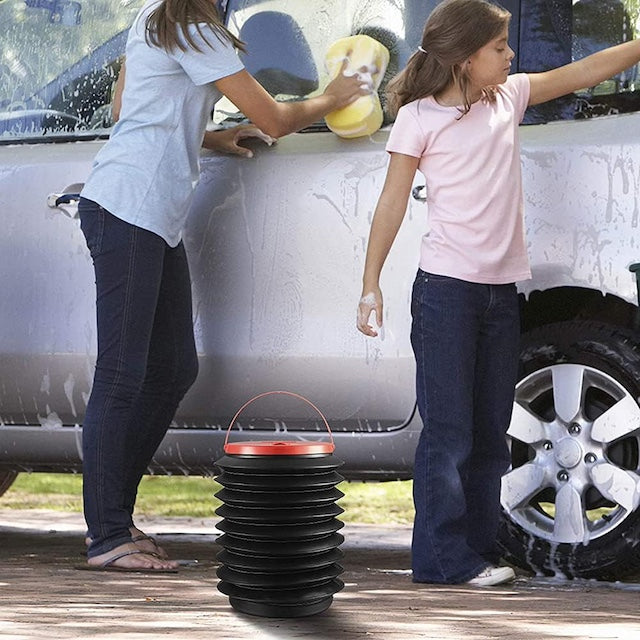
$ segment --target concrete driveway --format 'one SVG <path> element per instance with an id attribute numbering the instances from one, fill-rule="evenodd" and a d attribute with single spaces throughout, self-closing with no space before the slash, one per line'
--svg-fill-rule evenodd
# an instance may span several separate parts
<path id="1" fill-rule="evenodd" d="M 83 524 L 80 515 L 37 511 L 0 510 L 0 637 L 4 640 L 61 639 L 84 638 L 142 640 L 170 637 L 179 640 L 301 639 L 320 640 L 412 640 L 416 639 L 469 640 L 623 639 L 640 640 L 640 584 L 575 582 L 519 576 L 513 585 L 482 589 L 463 586 L 413 585 L 409 573 L 410 528 L 402 527 L 345 526 L 344 590 L 337 594 L 328 610 L 317 616 L 298 619 L 270 619 L 239 614 L 229 606 L 228 599 L 216 589 L 216 535 L 214 521 L 200 522 L 188 519 L 154 519 L 138 522 L 148 533 L 156 535 L 174 558 L 191 561 L 176 574 L 148 575 L 78 571 L 73 567 L 82 562 Z"/>

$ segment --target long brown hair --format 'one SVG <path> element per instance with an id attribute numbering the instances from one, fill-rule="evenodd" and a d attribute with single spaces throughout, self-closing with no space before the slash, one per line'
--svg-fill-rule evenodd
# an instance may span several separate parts
<path id="1" fill-rule="evenodd" d="M 387 88 L 388 108 L 394 116 L 400 107 L 414 100 L 439 93 L 454 83 L 459 87 L 463 96 L 463 116 L 472 107 L 469 95 L 469 80 L 464 63 L 472 54 L 500 35 L 512 16 L 507 10 L 486 0 L 444 0 L 430 14 L 423 31 L 421 46 L 409 59 L 405 69 L 390 82 Z M 489 101 L 495 100 L 495 91 L 488 87 L 484 92 Z"/>
<path id="2" fill-rule="evenodd" d="M 230 32 L 224 25 L 217 8 L 214 0 L 161 0 L 156 8 L 151 11 L 146 20 L 146 32 L 145 37 L 148 43 L 166 50 L 171 51 L 178 49 L 185 51 L 190 47 L 201 53 L 201 50 L 189 31 L 189 25 L 195 25 L 198 32 L 210 47 L 214 48 L 201 31 L 201 24 L 207 24 L 221 42 L 228 42 L 242 51 L 246 51 L 244 43 Z"/>

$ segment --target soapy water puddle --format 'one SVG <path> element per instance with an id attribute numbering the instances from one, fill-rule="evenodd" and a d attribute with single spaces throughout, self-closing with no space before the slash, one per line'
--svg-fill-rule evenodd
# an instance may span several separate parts
<path id="1" fill-rule="evenodd" d="M 518 576 L 515 581 L 511 583 L 512 586 L 521 587 L 533 590 L 582 591 L 590 591 L 596 589 L 628 591 L 629 592 L 640 592 L 640 582 L 622 582 L 618 581 L 614 582 L 601 581 L 590 579 L 569 579 L 557 577 L 544 577 L 538 576 L 532 577 Z M 368 571 L 390 575 L 411 576 L 411 569 L 374 569 L 368 568 Z"/>
<path id="2" fill-rule="evenodd" d="M 518 577 L 514 584 L 525 586 L 531 589 L 558 590 L 566 590 L 564 591 L 576 590 L 585 591 L 597 589 L 601 589 L 616 590 L 634 592 L 640 592 L 640 583 L 636 582 L 624 582 L 618 581 L 612 582 L 589 579 L 568 579 L 556 577 L 540 577 L 536 576 L 531 578 L 523 577 Z"/>

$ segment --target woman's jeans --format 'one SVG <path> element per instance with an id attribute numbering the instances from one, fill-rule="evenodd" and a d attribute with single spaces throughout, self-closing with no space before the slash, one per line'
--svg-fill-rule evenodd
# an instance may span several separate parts
<path id="1" fill-rule="evenodd" d="M 92 201 L 81 199 L 79 205 L 81 227 L 93 260 L 96 281 L 98 354 L 93 385 L 83 424 L 83 491 L 85 516 L 91 541 L 88 557 L 99 555 L 131 540 L 130 528 L 139 483 L 172 420 L 179 403 L 196 378 L 198 365 L 193 332 L 191 288 L 187 259 L 182 243 L 173 249 L 158 235 L 122 221 Z"/>
<path id="2" fill-rule="evenodd" d="M 517 375 L 519 331 L 519 308 L 515 285 L 484 285 L 426 273 L 419 270 L 413 287 L 411 340 L 417 363 L 417 400 L 423 426 L 416 453 L 414 472 L 415 517 L 412 547 L 413 580 L 417 582 L 458 583 L 467 581 L 498 560 L 497 532 L 500 515 L 500 481 L 510 462 L 506 436 L 511 414 Z"/>

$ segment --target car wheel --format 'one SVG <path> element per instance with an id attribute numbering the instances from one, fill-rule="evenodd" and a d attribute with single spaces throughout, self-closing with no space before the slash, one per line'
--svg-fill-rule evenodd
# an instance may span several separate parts
<path id="1" fill-rule="evenodd" d="M 640 424 L 640 350 L 633 334 L 610 326 L 587 322 L 564 322 L 539 328 L 523 335 L 519 378 L 508 436 L 512 465 L 502 479 L 501 500 L 503 511 L 500 538 L 507 560 L 539 574 L 616 580 L 640 570 L 638 543 L 640 539 Z"/>
<path id="2" fill-rule="evenodd" d="M 2 496 L 10 487 L 12 485 L 18 474 L 17 472 L 13 471 L 0 471 L 0 496 Z"/>

